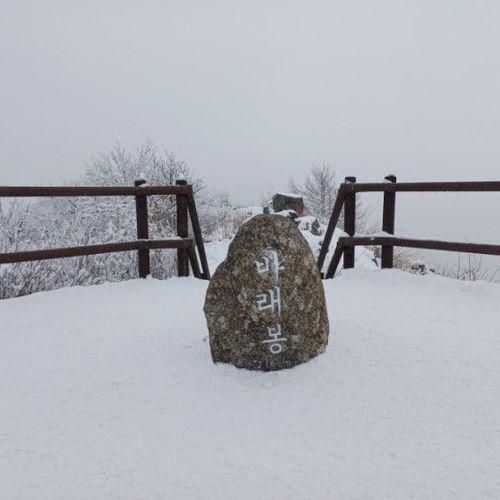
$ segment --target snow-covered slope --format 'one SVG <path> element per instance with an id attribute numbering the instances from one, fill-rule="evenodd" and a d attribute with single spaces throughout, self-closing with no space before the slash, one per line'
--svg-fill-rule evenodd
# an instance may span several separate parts
<path id="1" fill-rule="evenodd" d="M 500 498 L 500 327 L 499 323 L 500 285 L 459 282 L 433 276 L 418 277 L 395 271 L 355 271 L 325 283 L 332 333 L 328 352 L 292 370 L 268 373 L 246 371 L 211 363 L 202 306 L 207 283 L 190 278 L 163 281 L 147 280 L 59 290 L 0 302 L 0 498 L 5 499 L 197 499 L 468 498 Z"/>

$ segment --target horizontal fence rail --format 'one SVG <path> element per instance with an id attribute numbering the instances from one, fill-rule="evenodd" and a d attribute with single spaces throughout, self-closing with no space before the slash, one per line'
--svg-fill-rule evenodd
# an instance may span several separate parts
<path id="1" fill-rule="evenodd" d="M 489 255 L 500 255 L 500 245 L 442 241 L 434 240 L 414 239 L 394 237 L 340 237 L 338 242 L 345 246 L 368 246 L 372 245 L 377 246 L 388 245 L 400 247 L 460 252 Z"/>
<path id="2" fill-rule="evenodd" d="M 27 186 L 23 187 L 17 186 L 0 186 L 0 197 L 83 197 L 106 196 L 141 196 L 164 195 L 188 195 L 193 193 L 192 185 L 150 186 L 138 184 L 137 186 L 111 187 L 96 187 L 88 186 L 67 187 L 63 186 L 55 187 L 47 187 Z"/>
<path id="3" fill-rule="evenodd" d="M 340 262 L 341 257 L 346 248 L 351 248 L 357 246 L 379 246 L 402 247 L 432 250 L 449 251 L 478 254 L 500 256 L 500 245 L 442 241 L 414 239 L 391 237 L 339 237 L 333 257 L 325 277 L 327 278 L 333 278 Z"/>
<path id="4" fill-rule="evenodd" d="M 101 244 L 82 246 L 51 249 L 46 249 L 4 253 L 0 254 L 0 264 L 14 263 L 41 260 L 46 260 L 71 257 L 102 254 L 138 250 L 163 249 L 186 249 L 192 246 L 193 243 L 191 239 L 168 239 L 166 240 L 139 240 L 123 242 Z"/>
<path id="5" fill-rule="evenodd" d="M 147 186 L 145 180 L 141 179 L 134 182 L 134 186 L 106 187 L 80 186 L 41 187 L 35 186 L 0 186 L 0 197 L 84 197 L 129 196 L 135 197 L 136 207 L 137 240 L 81 246 L 0 253 L 0 264 L 8 264 L 39 260 L 43 260 L 131 251 L 137 251 L 139 277 L 144 278 L 150 274 L 150 250 L 161 249 L 177 249 L 177 267 L 179 276 L 188 276 L 190 263 L 194 277 L 210 280 L 210 273 L 196 207 L 192 186 L 182 179 L 177 181 L 175 185 L 161 186 Z M 177 201 L 177 238 L 149 240 L 148 204 L 147 196 L 162 196 L 165 195 L 175 196 Z M 190 219 L 194 238 L 188 237 Z"/>
<path id="6" fill-rule="evenodd" d="M 333 278 L 343 255 L 344 261 L 344 268 L 353 268 L 355 264 L 355 257 L 354 250 L 356 246 L 382 246 L 381 263 L 382 268 L 393 268 L 393 247 L 401 247 L 471 253 L 500 256 L 500 245 L 456 242 L 390 237 L 395 231 L 396 192 L 500 192 L 500 181 L 446 182 L 397 182 L 396 176 L 388 175 L 383 183 L 357 183 L 355 177 L 346 177 L 345 182 L 340 185 L 330 219 L 320 251 L 317 264 L 321 273 L 336 228 L 341 215 L 344 210 L 344 231 L 349 235 L 339 239 L 326 273 L 324 278 Z M 379 192 L 384 193 L 382 230 L 390 236 L 355 236 L 356 204 L 356 193 Z"/>
<path id="7" fill-rule="evenodd" d="M 473 182 L 419 182 L 393 183 L 389 182 L 377 183 L 345 183 L 341 185 L 341 189 L 343 189 L 347 192 L 382 192 L 386 191 L 405 192 L 500 192 L 500 181 L 475 181 Z"/>

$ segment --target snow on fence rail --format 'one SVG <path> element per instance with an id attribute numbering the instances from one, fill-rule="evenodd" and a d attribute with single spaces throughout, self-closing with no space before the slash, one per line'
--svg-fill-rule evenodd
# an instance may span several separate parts
<path id="1" fill-rule="evenodd" d="M 189 262 L 194 276 L 203 279 L 211 279 L 192 187 L 184 180 L 177 180 L 176 185 L 166 186 L 145 186 L 145 180 L 136 180 L 133 187 L 89 187 L 85 186 L 71 187 L 48 187 L 0 186 L 0 197 L 63 197 L 104 196 L 135 196 L 136 206 L 137 240 L 132 241 L 73 247 L 0 253 L 0 264 L 12 263 L 108 253 L 138 250 L 139 275 L 142 279 L 150 275 L 150 249 L 177 249 L 177 270 L 179 276 L 189 276 Z M 149 240 L 148 209 L 147 197 L 153 195 L 171 195 L 176 197 L 177 238 L 156 240 Z M 194 238 L 189 238 L 189 218 L 191 222 Z"/>
<path id="2" fill-rule="evenodd" d="M 381 264 L 383 268 L 393 268 L 393 246 L 402 247 L 496 255 L 500 256 L 500 245 L 455 242 L 401 238 L 390 236 L 355 236 L 356 204 L 356 193 L 365 192 L 384 192 L 382 231 L 390 235 L 394 235 L 396 192 L 500 192 L 500 181 L 448 182 L 422 182 L 398 183 L 394 175 L 385 176 L 385 183 L 356 183 L 356 177 L 346 177 L 345 182 L 340 185 L 338 192 L 317 262 L 318 267 L 321 272 L 331 241 L 335 229 L 342 210 L 344 210 L 344 231 L 350 236 L 338 238 L 337 245 L 326 273 L 325 278 L 333 278 L 342 257 L 344 268 L 354 268 L 355 246 L 378 245 L 382 246 Z"/>

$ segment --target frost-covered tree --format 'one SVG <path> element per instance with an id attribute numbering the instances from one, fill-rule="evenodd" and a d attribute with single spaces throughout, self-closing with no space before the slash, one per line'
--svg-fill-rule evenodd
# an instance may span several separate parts
<path id="1" fill-rule="evenodd" d="M 79 198 L 47 198 L 27 203 L 15 200 L 8 205 L 0 206 L 0 252 L 87 245 L 136 239 L 135 200 L 131 197 L 83 197 Z M 131 186 L 138 177 L 144 177 L 150 185 L 174 184 L 177 179 L 183 178 L 192 184 L 198 199 L 200 217 L 213 227 L 223 223 L 224 208 L 217 207 L 217 200 L 210 204 L 208 212 L 204 214 L 204 204 L 200 202 L 201 191 L 204 187 L 204 181 L 172 153 L 161 151 L 151 141 L 131 152 L 117 144 L 110 152 L 99 154 L 91 159 L 84 175 L 79 179 L 68 184 L 104 186 L 120 185 Z M 137 277 L 137 256 L 136 251 L 110 254 L 14 264 L 0 266 L 0 298 L 12 297 L 65 286 L 95 284 L 107 281 L 118 281 Z M 170 196 L 149 197 L 150 238 L 168 238 L 176 233 L 175 198 Z M 175 273 L 175 252 L 167 250 L 151 251 L 152 275 L 158 278 L 167 278 Z"/>
<path id="2" fill-rule="evenodd" d="M 203 233 L 212 237 L 219 239 L 230 238 L 234 233 L 234 225 L 235 209 L 230 201 L 229 196 L 226 192 L 217 192 L 215 193 L 207 193 L 199 197 L 198 208 L 200 220 L 200 224 L 202 228 Z"/>
<path id="3" fill-rule="evenodd" d="M 108 153 L 101 153 L 91 158 L 85 173 L 80 182 L 87 185 L 108 186 L 123 186 L 132 185 L 136 179 L 145 179 L 148 184 L 155 185 L 173 185 L 177 179 L 184 179 L 193 186 L 194 194 L 200 193 L 206 187 L 203 179 L 195 174 L 185 161 L 181 160 L 173 153 L 166 151 L 161 151 L 156 144 L 151 141 L 147 142 L 132 152 L 117 143 Z M 163 234 L 174 229 L 175 225 L 175 198 L 166 196 L 149 197 L 150 222 L 156 231 Z"/>
<path id="4" fill-rule="evenodd" d="M 291 192 L 303 195 L 307 212 L 312 215 L 318 218 L 321 223 L 327 224 L 331 214 L 338 192 L 339 183 L 336 178 L 336 171 L 327 163 L 323 163 L 317 164 L 313 164 L 302 185 L 298 184 L 291 178 L 289 182 L 289 188 Z M 364 231 L 367 224 L 368 212 L 361 202 L 358 196 L 356 206 L 356 222 L 358 231 Z M 343 214 L 339 220 L 339 225 L 343 225 Z"/>
<path id="5" fill-rule="evenodd" d="M 118 209 L 117 200 L 111 205 L 107 199 L 95 198 L 56 198 L 24 203 L 16 201 L 0 215 L 0 252 L 8 252 L 24 250 L 86 245 L 135 239 L 134 229 L 135 225 L 134 207 L 129 201 L 128 205 L 122 204 L 123 211 Z M 137 266 L 135 252 L 111 254 L 41 261 L 26 262 L 0 266 L 0 298 L 12 297 L 72 285 L 84 285 L 101 283 L 105 281 L 119 281 L 137 276 Z M 168 265 L 157 266 L 155 270 L 159 275 L 172 273 Z"/>
<path id="6" fill-rule="evenodd" d="M 292 192 L 304 195 L 306 206 L 309 212 L 317 217 L 323 222 L 327 220 L 331 213 L 332 208 L 336 198 L 338 186 L 335 171 L 329 164 L 323 163 L 311 167 L 310 172 L 306 175 L 305 180 L 303 185 L 296 184 L 293 179 L 290 179 L 290 188 Z"/>
<path id="7" fill-rule="evenodd" d="M 203 179 L 195 174 L 185 161 L 178 158 L 174 153 L 161 150 L 153 141 L 147 141 L 134 151 L 129 151 L 118 143 L 108 152 L 93 156 L 88 163 L 86 171 L 82 179 L 83 184 L 91 185 L 132 185 L 135 180 L 144 177 L 150 184 L 163 185 L 173 185 L 177 179 L 186 179 L 193 187 L 195 193 L 206 187 Z"/>

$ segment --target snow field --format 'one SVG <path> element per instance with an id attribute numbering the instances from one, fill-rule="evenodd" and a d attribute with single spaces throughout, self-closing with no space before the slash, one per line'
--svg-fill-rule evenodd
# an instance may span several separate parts
<path id="1" fill-rule="evenodd" d="M 328 351 L 310 362 L 290 370 L 268 373 L 246 371 L 211 363 L 202 306 L 207 283 L 196 279 L 141 280 L 81 288 L 68 288 L 0 302 L 0 495 L 2 499 L 195 499 L 468 498 L 498 498 L 500 494 L 500 286 L 491 284 L 459 282 L 433 276 L 415 276 L 396 271 L 352 270 L 325 284 L 332 329 Z"/>

